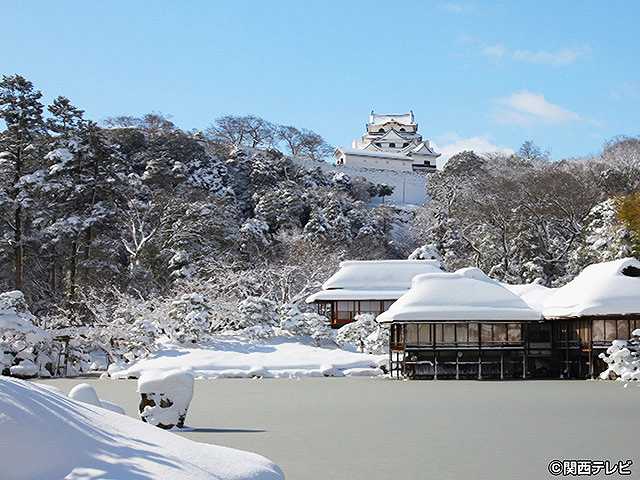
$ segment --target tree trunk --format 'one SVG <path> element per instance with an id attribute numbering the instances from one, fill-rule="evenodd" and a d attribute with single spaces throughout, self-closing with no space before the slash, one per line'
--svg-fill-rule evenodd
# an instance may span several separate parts
<path id="1" fill-rule="evenodd" d="M 15 231 L 14 235 L 15 283 L 16 290 L 22 290 L 24 286 L 24 254 L 22 233 L 23 235 L 22 214 L 21 206 L 17 203 L 14 214 L 14 219 Z M 15 167 L 14 200 L 18 198 L 19 194 L 18 183 L 22 175 L 22 135 L 18 135 L 18 146 L 16 154 Z"/>
<path id="2" fill-rule="evenodd" d="M 14 250 L 15 262 L 15 286 L 16 290 L 22 290 L 24 286 L 24 254 L 22 240 L 22 214 L 21 207 L 17 205 L 15 212 L 15 217 L 14 221 L 15 225 L 15 234 L 14 238 L 15 244 Z"/>
<path id="3" fill-rule="evenodd" d="M 71 253 L 70 278 L 69 297 L 71 301 L 75 300 L 76 290 L 76 285 L 77 263 L 77 240 L 74 240 L 71 245 L 72 252 Z"/>

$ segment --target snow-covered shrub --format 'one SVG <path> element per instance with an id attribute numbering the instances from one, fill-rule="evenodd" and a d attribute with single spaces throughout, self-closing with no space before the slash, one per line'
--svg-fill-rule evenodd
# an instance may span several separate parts
<path id="1" fill-rule="evenodd" d="M 263 297 L 250 296 L 239 302 L 237 318 L 233 325 L 233 329 L 239 333 L 251 339 L 255 340 L 268 338 L 274 336 L 276 332 L 274 328 L 277 326 L 277 307 L 275 302 Z"/>
<path id="2" fill-rule="evenodd" d="M 606 354 L 602 353 L 599 356 L 608 366 L 606 370 L 600 374 L 600 379 L 616 379 L 625 382 L 634 381 L 640 381 L 640 329 L 637 329 L 632 332 L 632 337 L 628 340 L 614 340 L 612 344 L 607 350 Z"/>
<path id="3" fill-rule="evenodd" d="M 189 405 L 193 396 L 194 378 L 192 373 L 182 370 L 157 371 L 149 370 L 142 373 L 138 381 L 138 392 L 141 396 L 141 402 L 139 406 L 140 417 L 144 421 L 164 429 L 169 429 L 175 426 L 183 428 Z"/>
<path id="4" fill-rule="evenodd" d="M 438 250 L 436 244 L 430 243 L 421 246 L 417 248 L 409 255 L 408 260 L 436 260 L 441 263 L 443 260 L 442 256 Z"/>
<path id="5" fill-rule="evenodd" d="M 382 354 L 388 352 L 389 333 L 387 328 L 380 326 L 375 320 L 374 314 L 360 314 L 355 317 L 355 321 L 340 328 L 335 337 L 335 341 L 341 348 L 346 349 L 375 354 Z"/>
<path id="6" fill-rule="evenodd" d="M 4 373 L 21 378 L 32 378 L 37 376 L 50 377 L 52 372 L 52 362 L 51 357 L 52 339 L 49 334 L 35 325 L 37 319 L 29 310 L 22 292 L 16 290 L 0 294 L 0 373 Z"/>
<path id="7" fill-rule="evenodd" d="M 210 332 L 209 307 L 203 296 L 196 293 L 182 295 L 179 299 L 172 302 L 172 308 L 168 313 L 168 317 L 165 322 L 161 322 L 161 327 L 165 334 L 173 341 L 181 343 L 196 343 L 204 336 Z"/>
<path id="8" fill-rule="evenodd" d="M 281 307 L 280 328 L 284 332 L 296 336 L 310 336 L 318 346 L 332 338 L 332 331 L 330 327 L 328 319 L 326 317 L 313 312 L 302 312 L 296 305 L 290 304 L 286 304 Z"/>

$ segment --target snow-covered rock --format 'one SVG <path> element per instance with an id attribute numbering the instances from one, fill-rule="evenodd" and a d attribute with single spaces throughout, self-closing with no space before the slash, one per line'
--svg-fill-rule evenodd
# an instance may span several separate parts
<path id="1" fill-rule="evenodd" d="M 0 443 L 0 464 L 2 468 L 1 477 L 16 480 L 51 479 L 81 479 L 85 480 L 146 478 L 180 480 L 280 480 L 284 478 L 280 468 L 260 455 L 219 446 L 198 443 L 125 416 L 116 414 L 89 404 L 75 402 L 60 394 L 36 384 L 0 376 L 0 429 L 2 436 Z"/>
<path id="2" fill-rule="evenodd" d="M 28 359 L 23 359 L 19 364 L 11 366 L 9 370 L 11 375 L 20 378 L 32 378 L 38 376 L 39 369 L 37 365 L 33 361 Z"/>
<path id="3" fill-rule="evenodd" d="M 181 369 L 173 370 L 148 370 L 143 372 L 138 379 L 138 391 L 143 399 L 140 405 L 140 417 L 146 422 L 162 428 L 171 428 L 175 426 L 182 428 L 187 414 L 188 408 L 193 396 L 194 382 L 194 376 L 187 370 Z"/>
<path id="4" fill-rule="evenodd" d="M 81 383 L 72 388 L 68 395 L 73 400 L 86 403 L 118 413 L 125 414 L 124 409 L 118 405 L 114 403 L 102 400 L 98 396 L 93 386 L 86 383 Z"/>

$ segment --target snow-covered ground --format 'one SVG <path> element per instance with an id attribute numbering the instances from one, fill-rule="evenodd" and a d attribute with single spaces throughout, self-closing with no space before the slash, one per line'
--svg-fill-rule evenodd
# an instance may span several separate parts
<path id="1" fill-rule="evenodd" d="M 111 378 L 138 378 L 143 371 L 184 369 L 193 373 L 196 378 L 242 378 L 253 377 L 272 378 L 338 376 L 377 376 L 384 373 L 379 367 L 387 362 L 388 355 L 371 355 L 337 348 L 317 347 L 311 341 L 300 338 L 277 338 L 266 340 L 261 343 L 249 343 L 242 337 L 225 337 L 221 336 L 205 345 L 191 348 L 177 345 L 166 344 L 149 356 L 120 371 L 111 368 L 110 372 Z"/>
<path id="2" fill-rule="evenodd" d="M 283 478 L 280 468 L 262 456 L 229 448 L 195 442 L 126 416 L 92 405 L 75 401 L 52 389 L 21 380 L 0 377 L 0 477 L 14 480 L 61 479 L 77 480 L 106 479 L 130 480 L 135 479 L 158 479 L 275 480 Z"/>

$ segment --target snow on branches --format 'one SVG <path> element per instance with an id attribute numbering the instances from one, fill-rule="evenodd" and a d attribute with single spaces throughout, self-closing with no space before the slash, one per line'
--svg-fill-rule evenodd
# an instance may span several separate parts
<path id="1" fill-rule="evenodd" d="M 606 353 L 601 353 L 599 357 L 608 365 L 607 369 L 599 375 L 601 379 L 615 379 L 623 382 L 640 381 L 640 329 L 637 329 L 632 332 L 632 337 L 628 340 L 614 340 L 611 346 L 608 348 Z"/>

